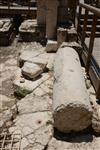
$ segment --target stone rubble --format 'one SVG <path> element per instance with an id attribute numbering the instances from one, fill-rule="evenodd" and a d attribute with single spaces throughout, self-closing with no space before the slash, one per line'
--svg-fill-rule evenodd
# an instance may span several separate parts
<path id="1" fill-rule="evenodd" d="M 40 66 L 32 63 L 26 62 L 25 62 L 23 67 L 22 68 L 22 72 L 23 76 L 24 76 L 30 79 L 35 80 L 38 76 L 42 74 L 43 71 L 41 67 L 40 69 Z"/>
<path id="2" fill-rule="evenodd" d="M 21 74 L 21 69 L 19 68 L 16 73 L 16 74 L 15 78 L 13 82 L 14 91 L 19 97 L 21 97 L 19 96 L 24 97 L 28 94 L 29 94 L 37 88 L 43 83 L 50 78 L 50 75 L 47 73 L 43 73 L 40 78 L 34 81 L 29 80 L 24 78 L 24 81 L 23 79 L 22 72 Z"/>
<path id="3" fill-rule="evenodd" d="M 44 71 L 47 67 L 49 70 L 49 65 L 51 67 L 53 63 L 55 55 L 54 53 L 46 53 L 43 49 L 39 51 L 31 51 L 27 50 L 22 52 L 19 56 L 18 61 L 18 66 L 21 67 L 23 66 L 25 62 L 29 62 L 39 65 Z"/>

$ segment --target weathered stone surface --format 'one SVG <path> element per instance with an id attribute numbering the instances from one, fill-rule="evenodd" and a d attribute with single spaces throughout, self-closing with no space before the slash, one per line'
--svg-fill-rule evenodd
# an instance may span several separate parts
<path id="1" fill-rule="evenodd" d="M 0 45 L 2 46 L 6 46 L 10 44 L 14 37 L 13 28 L 13 23 L 11 19 L 7 18 L 1 18 L 0 21 Z"/>
<path id="2" fill-rule="evenodd" d="M 38 51 L 27 51 L 29 50 L 22 52 L 18 59 L 18 62 L 20 63 L 18 63 L 20 67 L 22 67 L 25 61 L 26 63 L 26 61 L 29 62 L 34 63 L 39 65 L 44 69 L 45 68 L 47 64 L 47 60 L 43 58 L 40 57 L 40 55 L 44 52 Z"/>
<path id="3" fill-rule="evenodd" d="M 61 48 L 67 47 L 71 47 L 75 49 L 79 54 L 80 56 L 82 52 L 82 47 L 79 43 L 75 42 L 63 42 L 60 47 Z"/>
<path id="4" fill-rule="evenodd" d="M 10 19 L 0 19 L 0 32 L 3 32 L 8 31 L 12 24 Z"/>
<path id="5" fill-rule="evenodd" d="M 67 33 L 65 28 L 58 28 L 57 31 L 57 37 L 58 47 L 64 42 L 66 42 L 67 38 Z"/>
<path id="6" fill-rule="evenodd" d="M 22 74 L 27 77 L 34 80 L 35 79 L 40 75 L 41 75 L 43 71 L 41 67 L 40 69 L 40 66 L 32 63 L 26 62 L 25 62 L 23 67 L 22 68 Z"/>
<path id="7" fill-rule="evenodd" d="M 53 128 L 52 124 L 53 122 L 51 110 L 51 100 L 47 98 L 43 97 L 34 97 L 32 94 L 23 99 L 19 102 L 18 103 L 19 113 L 20 115 L 14 120 L 14 124 L 9 130 L 10 133 L 22 133 L 21 148 L 22 149 L 30 150 L 29 149 L 41 150 L 45 149 L 48 143 L 52 137 L 53 135 Z"/>
<path id="8" fill-rule="evenodd" d="M 71 29 L 66 29 L 67 39 L 68 42 L 77 42 L 77 37 L 78 39 L 77 34 L 77 32 L 75 28 L 69 28 Z"/>
<path id="9" fill-rule="evenodd" d="M 33 94 L 37 96 L 45 96 L 43 95 L 47 96 L 46 95 L 50 97 L 51 98 L 52 98 L 53 92 L 53 82 L 54 80 L 52 76 L 51 75 L 51 79 L 50 77 L 46 82 L 43 83 L 45 84 L 41 84 L 36 90 L 34 90 Z"/>
<path id="10" fill-rule="evenodd" d="M 54 81 L 53 100 L 53 108 L 54 122 L 54 126 L 59 130 L 63 132 L 80 131 L 81 131 L 85 129 L 91 125 L 92 115 L 92 109 L 90 103 L 89 96 L 86 89 L 84 78 L 83 76 L 79 58 L 77 52 L 72 48 L 65 47 L 67 48 L 63 48 L 59 49 L 57 55 L 55 59 L 54 74 L 55 81 Z"/>
<path id="11" fill-rule="evenodd" d="M 35 20 L 29 19 L 31 20 L 25 20 L 21 25 L 19 28 L 19 32 L 25 31 L 30 32 L 28 31 L 33 32 L 35 31 L 36 24 L 37 26 L 37 21 Z"/>
<path id="12" fill-rule="evenodd" d="M 0 93 L 0 112 L 2 112 L 9 109 L 13 106 L 14 106 L 16 102 L 15 99 L 11 99 L 4 95 L 1 95 Z"/>
<path id="13" fill-rule="evenodd" d="M 50 76 L 48 73 L 43 73 L 41 77 L 37 80 L 36 81 L 32 81 L 25 79 L 25 82 L 21 82 L 23 79 L 21 72 L 21 69 L 18 69 L 16 73 L 16 76 L 14 81 L 13 82 L 14 92 L 19 96 L 24 97 L 28 94 L 29 94 L 42 84 L 44 82 L 51 77 Z"/>
<path id="14" fill-rule="evenodd" d="M 93 106 L 93 114 L 92 123 L 92 127 L 96 133 L 100 134 L 100 105 L 97 104 Z"/>
<path id="15" fill-rule="evenodd" d="M 39 65 L 44 71 L 46 67 L 51 70 L 51 68 L 52 68 L 55 55 L 54 53 L 48 53 L 41 51 L 31 51 L 25 50 L 27 51 L 22 52 L 19 57 L 18 60 L 18 66 L 22 67 L 23 65 L 26 61 L 29 62 L 34 63 L 38 65 Z"/>
<path id="16" fill-rule="evenodd" d="M 46 47 L 46 52 L 56 52 L 58 47 L 57 41 L 49 40 L 48 41 Z"/>
<path id="17" fill-rule="evenodd" d="M 20 115 L 27 113 L 27 114 L 30 113 L 42 112 L 51 111 L 52 105 L 52 101 L 49 97 L 45 96 L 40 97 L 38 96 L 34 96 L 34 93 L 32 93 L 28 95 L 27 96 L 17 103 L 18 109 Z"/>

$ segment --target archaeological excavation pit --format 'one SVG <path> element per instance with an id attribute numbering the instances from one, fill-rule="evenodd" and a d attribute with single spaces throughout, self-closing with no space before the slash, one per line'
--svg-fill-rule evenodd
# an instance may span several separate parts
<path id="1" fill-rule="evenodd" d="M 0 3 L 0 150 L 68 150 L 83 150 L 87 149 L 92 150 L 100 150 L 100 41 L 100 0 L 92 1 L 94 0 L 17 0 L 1 0 Z"/>

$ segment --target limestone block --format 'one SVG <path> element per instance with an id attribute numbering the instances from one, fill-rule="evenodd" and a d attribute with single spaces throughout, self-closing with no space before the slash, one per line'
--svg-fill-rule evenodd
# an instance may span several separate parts
<path id="1" fill-rule="evenodd" d="M 75 28 L 69 28 L 71 29 L 66 29 L 67 33 L 66 31 L 67 35 L 67 38 L 68 42 L 77 42 L 77 37 L 78 39 L 77 34 L 77 32 Z"/>
<path id="2" fill-rule="evenodd" d="M 66 42 L 67 38 L 67 30 L 64 28 L 58 28 L 57 31 L 57 37 L 58 47 L 64 42 Z"/>
<path id="3" fill-rule="evenodd" d="M 75 49 L 78 53 L 80 56 L 81 54 L 83 49 L 81 45 L 79 43 L 75 42 L 63 42 L 60 47 L 61 48 L 67 47 L 71 47 Z"/>
<path id="4" fill-rule="evenodd" d="M 46 66 L 47 64 L 47 59 L 45 59 L 40 56 L 43 52 L 39 51 L 33 51 L 25 50 L 27 51 L 23 51 L 20 55 L 18 59 L 18 66 L 22 67 L 26 61 L 29 62 L 34 63 L 40 65 L 40 66 L 43 70 Z"/>
<path id="5" fill-rule="evenodd" d="M 46 47 L 46 52 L 56 52 L 58 47 L 57 42 L 58 41 L 48 40 Z"/>
<path id="6" fill-rule="evenodd" d="M 91 125 L 92 117 L 92 109 L 90 103 L 90 99 L 86 89 L 84 78 L 82 73 L 82 69 L 81 67 L 79 58 L 77 52 L 72 48 L 67 47 L 65 48 L 60 48 L 55 59 L 54 70 L 54 74 L 55 82 L 54 80 L 53 99 L 53 111 L 54 121 L 54 125 L 59 131 L 64 132 L 66 133 L 74 131 L 75 132 L 81 131 L 85 129 Z"/>
<path id="7" fill-rule="evenodd" d="M 48 143 L 51 139 L 53 135 L 53 120 L 51 111 L 51 107 L 52 103 L 51 104 L 51 99 L 48 98 L 50 97 L 40 97 L 42 96 L 35 97 L 32 92 L 32 94 L 29 95 L 22 99 L 18 102 L 19 114 L 14 121 L 14 123 L 10 129 L 9 127 L 9 132 L 15 134 L 22 133 L 21 146 L 20 148 L 22 149 L 31 150 L 31 149 L 38 150 L 44 150 Z"/>
<path id="8" fill-rule="evenodd" d="M 40 78 L 37 80 L 33 81 L 25 79 L 24 80 L 23 82 L 23 77 L 21 73 L 21 69 L 18 69 L 16 73 L 15 78 L 13 82 L 14 91 L 17 95 L 19 97 L 25 97 L 26 95 L 31 93 L 44 82 L 48 79 L 49 79 L 50 75 L 47 73 L 43 73 L 41 77 L 42 78 Z"/>
<path id="9" fill-rule="evenodd" d="M 37 78 L 38 76 L 42 74 L 43 71 L 41 67 L 40 69 L 40 66 L 33 63 L 25 62 L 23 67 L 22 68 L 22 74 L 26 77 L 30 79 L 34 79 L 33 80 Z"/>

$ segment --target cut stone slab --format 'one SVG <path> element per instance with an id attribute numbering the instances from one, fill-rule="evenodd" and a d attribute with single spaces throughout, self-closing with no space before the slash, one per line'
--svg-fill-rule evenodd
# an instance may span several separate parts
<path id="1" fill-rule="evenodd" d="M 67 39 L 68 42 L 77 42 L 77 37 L 78 39 L 77 34 L 77 32 L 75 28 L 69 28 L 71 29 L 66 29 Z"/>
<path id="2" fill-rule="evenodd" d="M 46 52 L 56 52 L 58 47 L 57 41 L 49 40 L 48 41 L 46 47 Z"/>
<path id="3" fill-rule="evenodd" d="M 19 31 L 34 31 L 35 29 L 36 24 L 37 26 L 37 21 L 34 19 L 30 19 L 28 20 L 24 20 L 26 21 L 22 22 L 21 26 L 19 27 Z"/>
<path id="4" fill-rule="evenodd" d="M 17 103 L 18 109 L 20 115 L 25 114 L 31 113 L 42 112 L 51 111 L 52 109 L 52 101 L 49 97 L 48 95 L 48 97 L 46 96 L 38 97 L 40 96 L 34 96 L 34 94 L 32 93 L 28 95 Z"/>
<path id="5" fill-rule="evenodd" d="M 22 73 L 24 76 L 30 78 L 28 79 L 33 79 L 33 80 L 37 78 L 38 76 L 42 74 L 43 71 L 41 67 L 40 69 L 40 66 L 32 63 L 26 62 L 25 62 L 23 67 L 22 68 Z"/>
<path id="6" fill-rule="evenodd" d="M 40 68 L 41 66 L 43 70 L 45 68 L 47 64 L 47 60 L 44 59 L 40 57 L 40 53 L 41 54 L 44 52 L 36 51 L 27 51 L 29 50 L 22 52 L 18 59 L 18 63 L 19 67 L 21 67 L 25 64 L 23 63 L 27 61 L 28 62 L 34 63 L 40 65 Z"/>
<path id="7" fill-rule="evenodd" d="M 27 51 L 23 51 L 20 55 L 18 59 L 18 66 L 21 67 L 23 66 L 25 62 L 29 62 L 34 63 L 38 65 L 39 65 L 44 71 L 46 67 L 49 69 L 53 68 L 52 67 L 55 55 L 55 53 L 48 53 L 41 51 L 43 52 L 39 51 L 31 51 L 25 50 Z"/>
<path id="8" fill-rule="evenodd" d="M 22 149 L 30 150 L 28 149 L 30 148 L 38 150 L 38 146 L 39 147 L 41 146 L 40 150 L 46 149 L 45 148 L 46 146 L 52 137 L 53 136 L 53 132 L 52 121 L 51 113 L 49 112 L 38 112 L 36 113 L 28 114 L 24 114 L 20 116 L 17 117 L 14 121 L 14 127 L 10 128 L 9 131 L 13 133 L 22 133 L 21 148 Z"/>
<path id="9" fill-rule="evenodd" d="M 60 47 L 60 45 L 64 42 L 66 42 L 67 38 L 67 30 L 64 28 L 58 28 L 57 31 L 57 37 L 58 47 Z"/>
<path id="10" fill-rule="evenodd" d="M 10 127 L 11 127 L 12 124 L 14 119 L 16 118 L 17 114 L 17 107 L 15 104 L 14 106 L 8 109 L 3 111 L 4 112 L 0 112 L 0 133 L 2 133 L 2 132 L 6 127 L 6 129 Z"/>
<path id="11" fill-rule="evenodd" d="M 44 82 L 50 78 L 50 75 L 47 73 L 43 73 L 41 77 L 35 81 L 31 81 L 23 78 L 21 73 L 21 69 L 18 69 L 16 73 L 16 74 L 15 78 L 13 82 L 14 92 L 19 96 L 24 97 L 28 94 L 32 93 L 32 91 L 33 91 L 38 87 Z"/>
<path id="12" fill-rule="evenodd" d="M 25 98 L 18 102 L 18 106 L 19 114 L 15 120 L 13 121 L 14 123 L 12 127 L 8 129 L 10 133 L 14 133 L 16 134 L 21 133 L 22 135 L 21 145 L 21 149 L 23 149 L 30 150 L 28 149 L 42 150 L 46 147 L 48 143 L 51 139 L 53 135 L 53 120 L 51 110 L 52 102 L 51 104 L 51 99 L 50 99 L 46 97 L 36 97 L 32 94 L 29 95 L 25 97 Z"/>
<path id="13" fill-rule="evenodd" d="M 13 30 L 14 27 L 12 19 L 6 18 L 1 18 L 0 21 L 0 46 L 7 46 L 11 43 L 15 36 Z"/>
<path id="14" fill-rule="evenodd" d="M 60 48 L 57 53 L 57 55 L 55 59 L 54 70 L 54 76 L 55 82 L 54 80 L 53 99 L 53 111 L 54 121 L 54 125 L 59 131 L 67 133 L 72 132 L 72 131 L 75 132 L 81 131 L 85 129 L 91 125 L 92 117 L 92 109 L 90 103 L 90 99 L 86 89 L 83 73 L 82 75 L 82 69 L 80 63 L 79 57 L 77 53 L 73 48 L 67 47 L 65 48 Z"/>

